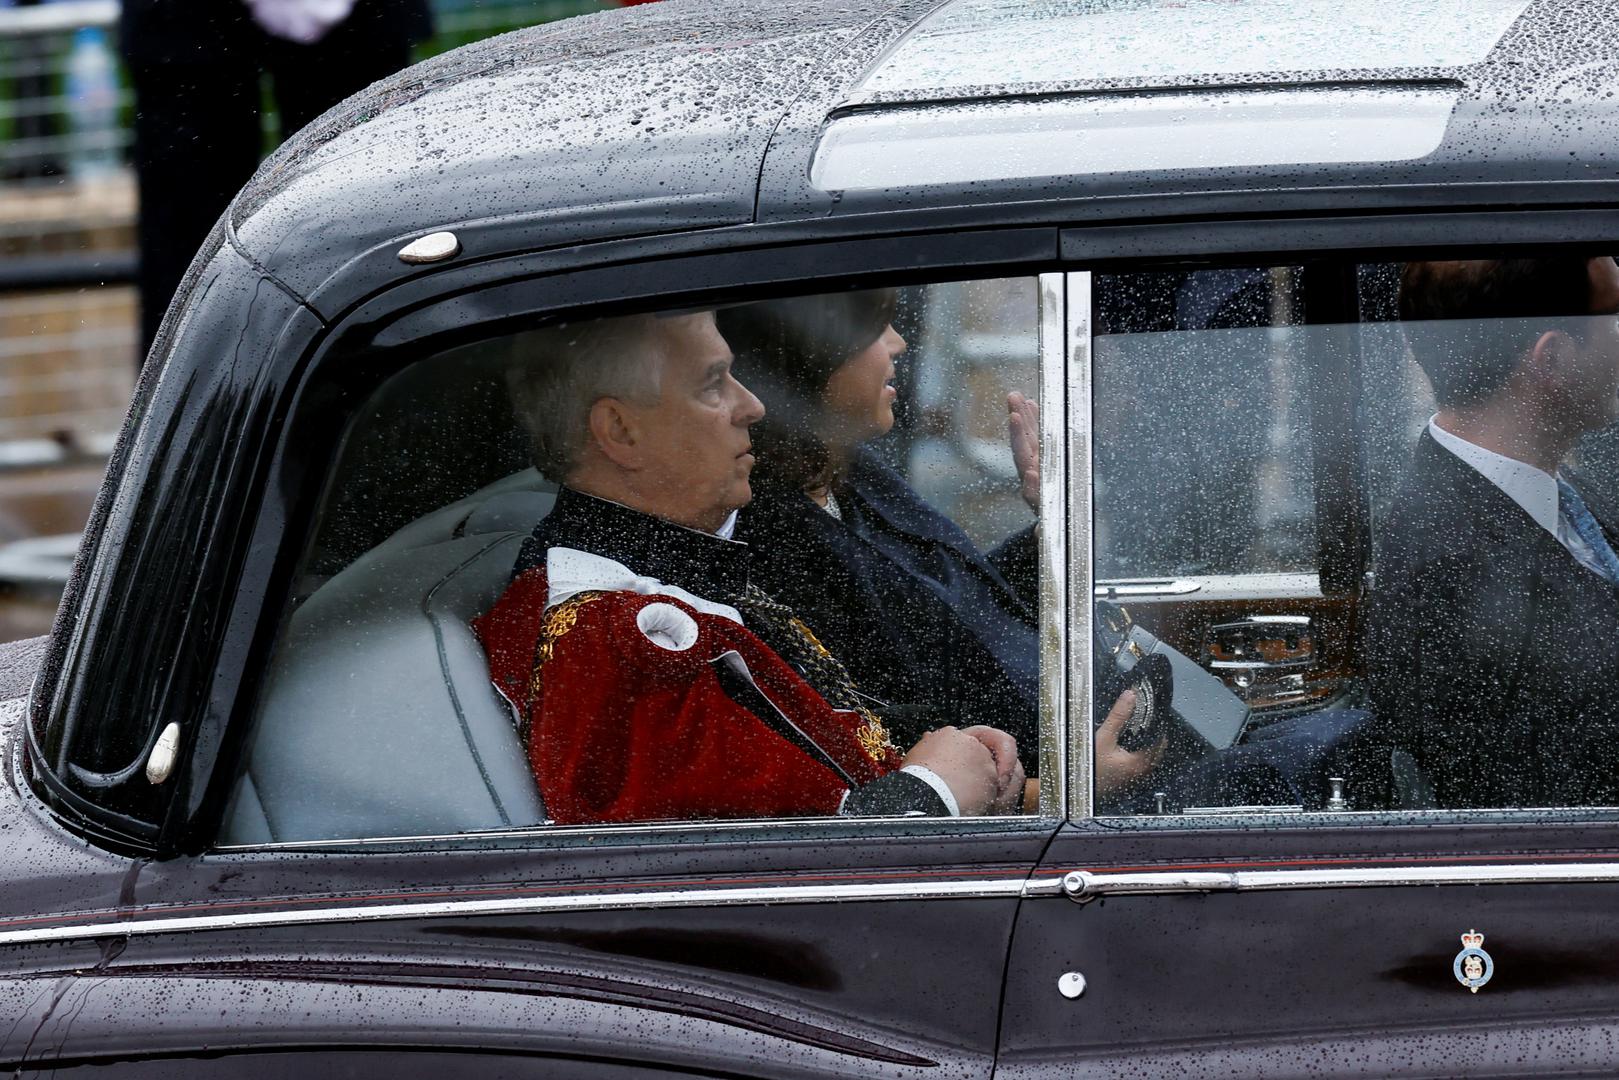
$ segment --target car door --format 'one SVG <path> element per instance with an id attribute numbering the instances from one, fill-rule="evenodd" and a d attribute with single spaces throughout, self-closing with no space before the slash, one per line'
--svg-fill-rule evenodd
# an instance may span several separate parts
<path id="1" fill-rule="evenodd" d="M 944 1066 L 967 1075 L 988 1075 L 1011 915 L 1028 869 L 1011 861 L 1030 847 L 1017 837 L 964 846 L 932 836 L 830 837 L 813 839 L 623 838 L 581 858 L 528 845 L 474 859 L 427 846 L 408 853 L 220 854 L 169 866 L 143 893 L 150 900 L 115 929 L 84 919 L 77 935 L 114 934 L 121 946 L 97 967 L 63 983 L 57 1009 L 37 1002 L 25 1062 L 40 1072 L 134 1061 L 157 1075 L 213 1074 L 223 1061 L 244 1076 L 281 1076 L 294 1067 L 334 1076 L 379 1064 L 460 1075 L 868 1075 L 927 1074 Z M 879 847 L 924 849 L 883 865 L 864 859 Z"/>
<path id="2" fill-rule="evenodd" d="M 202 1052 L 249 1075 L 282 1075 L 289 1067 L 336 1071 L 385 1049 L 396 1067 L 525 1075 L 924 1075 L 991 1075 L 1008 943 L 1025 885 L 1061 814 L 1060 661 L 1061 583 L 1041 572 L 1039 618 L 1047 627 L 1042 680 L 1030 705 L 1040 736 L 1025 752 L 1031 770 L 1053 778 L 1025 812 L 1007 816 L 653 820 L 556 824 L 535 788 L 511 716 L 496 696 L 468 623 L 505 588 L 524 538 L 556 493 L 532 474 L 507 395 L 515 312 L 493 294 L 538 296 L 530 281 L 498 279 L 476 290 L 443 289 L 444 321 L 423 316 L 420 295 L 355 314 L 360 330 L 311 362 L 275 451 L 267 503 L 254 543 L 281 555 L 249 569 L 234 615 L 273 644 L 242 656 L 241 691 L 216 774 L 194 776 L 207 850 L 134 866 L 118 914 L 64 910 L 22 941 L 110 941 L 118 947 L 73 992 L 28 1061 L 54 1070 L 136 1059 L 178 1075 Z M 945 382 L 967 372 L 992 410 L 1010 385 L 1036 396 L 1060 382 L 1063 296 L 1060 275 L 975 276 L 969 268 L 895 280 L 916 364 Z M 921 478 L 986 545 L 1035 521 L 1007 470 L 991 478 L 928 457 L 895 439 L 895 473 Z M 662 289 L 581 310 L 685 311 L 750 300 L 747 271 L 826 264 L 817 254 L 776 255 L 722 265 L 696 257 L 657 274 Z M 961 309 L 1016 328 L 998 363 L 964 360 L 944 346 Z M 1059 507 L 1064 465 L 1059 410 L 1049 415 L 1044 466 Z M 719 278 L 704 294 L 679 291 L 697 272 Z M 827 292 L 842 283 L 806 274 L 800 292 Z M 1064 538 L 1056 531 L 1037 557 L 1049 567 Z"/>
<path id="3" fill-rule="evenodd" d="M 1400 720 L 1398 705 L 1374 715 L 1367 689 L 1389 662 L 1360 630 L 1315 636 L 1262 617 L 1291 614 L 1330 622 L 1334 604 L 1351 625 L 1387 617 L 1389 603 L 1436 604 L 1431 595 L 1388 595 L 1397 580 L 1387 556 L 1415 444 L 1435 410 L 1415 333 L 1438 332 L 1451 347 L 1499 321 L 1398 323 L 1399 263 L 1370 251 L 1321 261 L 1255 260 L 1070 275 L 1070 407 L 1075 461 L 1089 453 L 1093 479 L 1072 486 L 1074 578 L 1132 612 L 1203 670 L 1177 711 L 1209 708 L 1221 683 L 1247 712 L 1241 736 L 1228 745 L 1203 746 L 1190 769 L 1154 773 L 1125 795 L 1108 790 L 1106 761 L 1076 744 L 1073 817 L 1053 841 L 1029 887 L 1014 937 L 997 1074 L 1388 1075 L 1609 1071 L 1619 985 L 1608 912 L 1617 900 L 1612 811 L 1588 805 L 1447 807 L 1397 736 L 1355 741 Z M 1071 681 L 1076 734 L 1090 734 L 1113 703 L 1099 691 L 1114 657 L 1099 643 L 1094 662 L 1076 662 Z M 1519 778 L 1475 741 L 1441 743 L 1449 766 L 1477 754 L 1484 780 L 1505 790 Z M 1210 583 L 1260 616 L 1223 631 L 1204 616 Z M 1568 460 L 1589 470 L 1610 459 L 1612 428 L 1590 431 Z M 1303 579 L 1291 594 L 1239 593 L 1243 571 Z M 1189 316 L 1218 311 L 1247 281 L 1261 294 L 1229 320 Z M 1359 544 L 1361 575 L 1328 571 Z M 1518 249 L 1513 254 L 1584 259 L 1595 252 Z M 1337 688 L 1312 701 L 1299 691 L 1330 677 Z M 1503 571 L 1502 589 L 1540 589 Z M 1082 618 L 1069 631 L 1089 643 L 1092 627 Z M 1321 491 L 1335 470 L 1349 490 Z M 1128 385 L 1109 365 L 1130 359 Z M 1218 619 L 1234 624 L 1246 613 L 1225 608 Z M 1153 467 L 1194 470 L 1165 480 Z M 1366 510 L 1322 514 L 1334 502 Z"/>

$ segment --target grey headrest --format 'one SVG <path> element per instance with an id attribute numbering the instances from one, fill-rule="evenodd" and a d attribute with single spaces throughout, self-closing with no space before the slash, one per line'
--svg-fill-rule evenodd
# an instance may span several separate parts
<path id="1" fill-rule="evenodd" d="M 461 536 L 494 530 L 484 527 L 470 528 L 467 523 L 488 503 L 500 521 L 510 521 L 511 530 L 528 533 L 549 510 L 557 487 L 541 477 L 535 469 L 527 468 L 494 482 L 466 497 L 425 515 L 402 527 L 363 556 L 355 563 L 395 550 L 420 547 Z M 535 510 L 534 516 L 525 521 L 515 518 L 504 507 Z"/>

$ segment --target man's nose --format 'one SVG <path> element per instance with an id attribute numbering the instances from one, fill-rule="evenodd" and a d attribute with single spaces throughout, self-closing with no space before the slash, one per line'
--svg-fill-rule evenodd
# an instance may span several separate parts
<path id="1" fill-rule="evenodd" d="M 738 426 L 749 426 L 762 420 L 766 412 L 763 402 L 743 384 L 738 381 L 737 385 L 741 396 L 733 413 L 734 423 Z"/>

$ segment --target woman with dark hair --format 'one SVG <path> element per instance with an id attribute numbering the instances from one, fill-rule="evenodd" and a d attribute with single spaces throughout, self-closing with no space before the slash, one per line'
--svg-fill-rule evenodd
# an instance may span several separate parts
<path id="1" fill-rule="evenodd" d="M 898 292 L 887 289 L 767 301 L 717 312 L 718 326 L 736 354 L 736 376 L 766 403 L 767 417 L 751 429 L 756 461 L 751 480 L 754 498 L 739 519 L 738 537 L 752 545 L 753 581 L 800 616 L 845 664 L 860 691 L 886 703 L 882 714 L 902 740 L 943 724 L 994 726 L 1015 736 L 1033 774 L 1038 740 L 1039 658 L 1036 624 L 1039 591 L 1033 525 L 1015 535 L 994 552 L 983 554 L 960 527 L 930 506 L 866 445 L 893 427 L 896 363 L 907 345 L 892 325 Z M 1151 770 L 1162 746 L 1131 754 L 1118 748 L 1116 738 L 1130 709 L 1114 709 L 1097 734 L 1099 789 L 1120 787 Z M 1037 408 L 1016 392 L 1008 398 L 1014 457 L 1026 500 L 1038 507 Z"/>

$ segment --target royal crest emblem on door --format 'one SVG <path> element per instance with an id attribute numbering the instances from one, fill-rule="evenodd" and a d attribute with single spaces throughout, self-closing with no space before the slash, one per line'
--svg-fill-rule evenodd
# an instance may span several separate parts
<path id="1" fill-rule="evenodd" d="M 1485 936 L 1471 929 L 1460 937 L 1463 947 L 1453 961 L 1453 974 L 1460 983 L 1474 993 L 1492 979 L 1494 967 L 1493 958 L 1481 947 Z"/>

